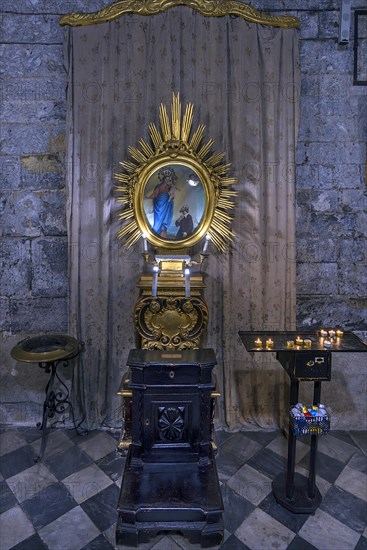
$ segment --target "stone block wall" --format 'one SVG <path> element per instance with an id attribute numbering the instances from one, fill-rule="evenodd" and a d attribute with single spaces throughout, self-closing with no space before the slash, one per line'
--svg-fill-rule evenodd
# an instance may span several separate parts
<path id="1" fill-rule="evenodd" d="M 2 266 L 0 274 L 0 319 L 1 341 L 0 372 L 2 378 L 0 423 L 23 422 L 39 418 L 37 406 L 43 401 L 41 374 L 14 365 L 8 354 L 16 342 L 27 335 L 46 331 L 66 332 L 67 328 L 68 268 L 65 214 L 65 152 L 66 76 L 63 64 L 63 29 L 57 24 L 61 15 L 70 12 L 96 11 L 108 4 L 108 0 L 73 0 L 65 3 L 54 0 L 4 0 L 1 4 L 0 37 L 1 75 L 0 230 Z M 297 155 L 297 248 L 298 326 L 340 325 L 348 329 L 367 331 L 366 299 L 367 277 L 366 148 L 367 126 L 367 87 L 353 86 L 353 22 L 349 44 L 341 46 L 337 44 L 339 0 L 257 0 L 252 6 L 275 13 L 287 13 L 300 19 L 302 91 L 301 96 L 301 119 Z M 364 0 L 352 0 L 352 11 L 364 7 Z"/>
<path id="2" fill-rule="evenodd" d="M 351 0 L 350 42 L 345 45 L 338 45 L 339 13 L 340 2 L 336 0 L 288 1 L 260 0 L 255 7 L 297 16 L 301 22 L 300 36 L 301 80 L 301 120 L 296 158 L 297 216 L 297 325 L 309 327 L 340 325 L 350 330 L 367 331 L 367 178 L 366 174 L 367 154 L 367 86 L 353 86 L 354 42 L 354 10 L 365 8 L 364 0 Z"/>
<path id="3" fill-rule="evenodd" d="M 353 86 L 353 40 L 347 45 L 338 45 L 336 39 L 338 31 L 337 13 L 332 11 L 319 14 L 319 29 L 318 38 L 307 38 L 301 44 L 302 89 L 301 100 L 301 111 L 302 121 L 299 136 L 297 156 L 297 240 L 298 264 L 297 285 L 298 323 L 311 326 L 330 325 L 339 325 L 349 329 L 366 330 L 367 326 L 367 240 L 367 183 L 366 178 L 367 94 L 365 86 Z M 351 26 L 351 39 L 355 37 Z"/>

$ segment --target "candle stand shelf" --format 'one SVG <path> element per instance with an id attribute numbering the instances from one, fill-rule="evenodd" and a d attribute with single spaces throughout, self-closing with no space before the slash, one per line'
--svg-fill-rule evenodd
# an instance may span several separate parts
<path id="1" fill-rule="evenodd" d="M 321 381 L 331 381 L 332 352 L 367 352 L 367 345 L 351 332 L 344 332 L 342 337 L 335 339 L 330 347 L 325 350 L 323 338 L 319 337 L 319 331 L 302 331 L 297 332 L 293 331 L 262 331 L 254 332 L 240 331 L 239 336 L 247 351 L 265 353 L 274 352 L 278 360 L 290 378 L 290 404 L 287 471 L 279 475 L 273 480 L 272 487 L 274 496 L 277 502 L 292 512 L 310 514 L 315 512 L 323 499 L 315 483 L 316 475 L 317 443 L 319 434 L 327 433 L 330 427 L 330 414 L 318 421 L 295 419 L 291 411 L 299 401 L 299 388 L 300 382 L 313 382 L 313 404 L 316 408 L 321 401 Z M 309 468 L 309 477 L 306 478 L 295 471 L 296 444 L 298 435 L 303 435 L 305 429 L 310 434 L 311 442 Z M 270 339 L 274 342 L 271 348 L 259 347 L 259 341 L 264 342 Z M 296 340 L 301 345 L 295 345 Z"/>

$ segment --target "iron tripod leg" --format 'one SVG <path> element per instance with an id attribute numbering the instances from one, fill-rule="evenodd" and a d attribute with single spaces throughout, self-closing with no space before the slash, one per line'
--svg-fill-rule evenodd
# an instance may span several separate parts
<path id="1" fill-rule="evenodd" d="M 34 461 L 37 462 L 41 461 L 45 450 L 46 445 L 47 427 L 47 419 L 51 410 L 49 405 L 51 398 L 52 391 L 56 370 L 54 361 L 53 363 L 44 365 L 42 364 L 38 365 L 46 370 L 44 371 L 49 373 L 51 368 L 51 375 L 46 387 L 45 391 L 46 395 L 45 400 L 43 406 L 43 410 L 42 423 L 38 423 L 37 426 L 42 431 L 42 435 L 40 451 L 38 455 Z"/>
<path id="2" fill-rule="evenodd" d="M 43 406 L 43 411 L 42 422 L 37 424 L 42 433 L 41 445 L 39 454 L 35 460 L 36 463 L 42 460 L 46 448 L 47 438 L 47 422 L 48 418 L 53 418 L 55 414 L 62 414 L 68 405 L 71 413 L 74 429 L 79 433 L 76 425 L 73 407 L 71 402 L 69 400 L 69 390 L 57 373 L 57 367 L 61 361 L 65 367 L 69 364 L 67 360 L 57 361 L 39 363 L 39 367 L 44 369 L 46 373 L 51 373 L 50 377 L 45 390 L 45 398 Z M 54 389 L 55 377 L 61 385 L 59 391 L 55 392 Z"/>

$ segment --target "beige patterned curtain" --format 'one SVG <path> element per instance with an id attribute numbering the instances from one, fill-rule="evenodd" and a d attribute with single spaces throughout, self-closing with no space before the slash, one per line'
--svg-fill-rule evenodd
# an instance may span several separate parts
<path id="1" fill-rule="evenodd" d="M 299 77 L 297 31 L 252 24 L 235 17 L 207 18 L 186 7 L 178 7 L 150 17 L 126 15 L 111 23 L 66 29 L 66 59 L 69 78 L 67 143 L 68 149 L 67 210 L 70 245 L 70 332 L 86 343 L 82 360 L 75 372 L 74 390 L 80 415 L 84 409 L 88 426 L 118 425 L 121 420 L 120 400 L 116 395 L 129 350 L 136 346 L 133 312 L 138 293 L 136 286 L 143 268 L 142 243 L 127 251 L 116 239 L 117 226 L 113 174 L 120 169 L 118 163 L 128 157 L 128 145 L 135 146 L 140 138 L 148 139 L 148 123 L 158 121 L 158 107 L 161 102 L 170 105 L 173 91 L 179 92 L 183 103 L 194 102 L 194 124 L 206 124 L 206 137 L 215 139 L 215 151 L 225 151 L 238 182 L 238 196 L 234 222 L 236 239 L 232 250 L 224 255 L 213 251 L 206 266 L 206 298 L 210 315 L 208 331 L 203 345 L 214 348 L 218 359 L 216 375 L 222 396 L 218 408 L 218 421 L 232 429 L 277 426 L 286 402 L 283 369 L 269 356 L 254 360 L 244 349 L 238 338 L 238 330 L 293 329 L 295 318 L 294 158 L 298 121 Z"/>

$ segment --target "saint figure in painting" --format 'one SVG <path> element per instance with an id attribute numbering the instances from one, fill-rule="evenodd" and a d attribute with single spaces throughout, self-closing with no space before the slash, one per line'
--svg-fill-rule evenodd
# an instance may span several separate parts
<path id="1" fill-rule="evenodd" d="M 155 187 L 153 191 L 147 198 L 152 199 L 153 203 L 154 220 L 153 229 L 157 234 L 164 238 L 167 238 L 167 232 L 172 220 L 174 208 L 174 201 L 176 186 L 177 176 L 172 168 L 164 168 L 158 172 L 159 183 Z"/>
<path id="2" fill-rule="evenodd" d="M 175 237 L 178 239 L 184 238 L 191 234 L 193 230 L 193 221 L 192 217 L 189 213 L 189 208 L 187 205 L 183 205 L 180 210 L 181 216 L 176 220 L 175 224 L 179 229 Z"/>

